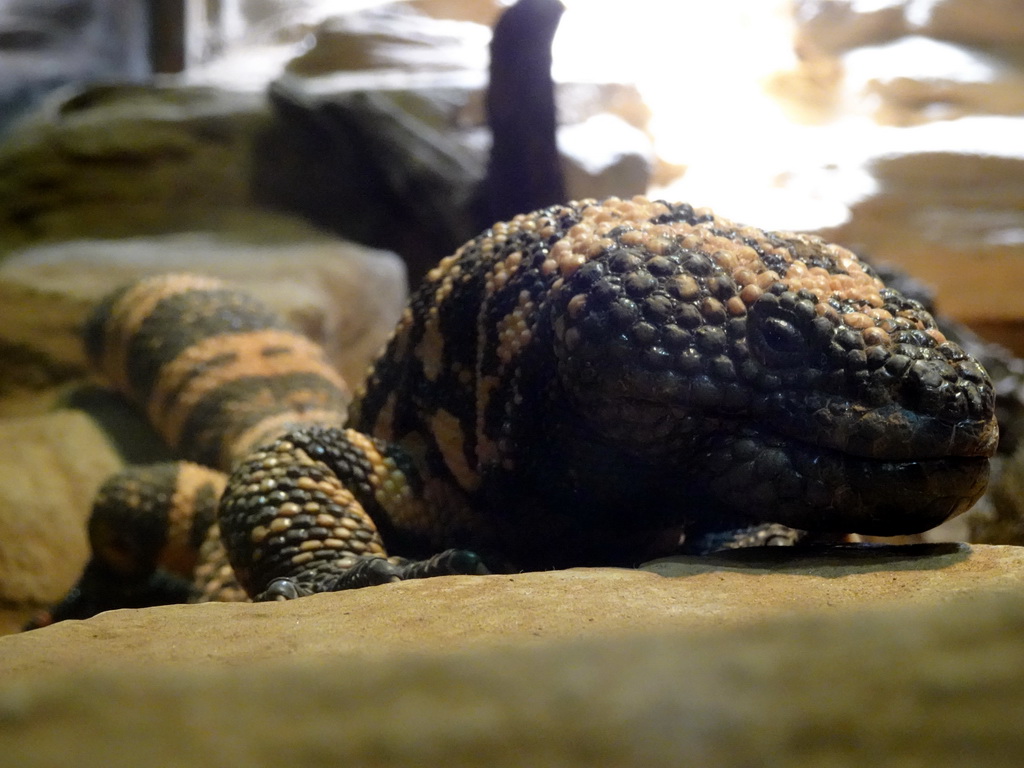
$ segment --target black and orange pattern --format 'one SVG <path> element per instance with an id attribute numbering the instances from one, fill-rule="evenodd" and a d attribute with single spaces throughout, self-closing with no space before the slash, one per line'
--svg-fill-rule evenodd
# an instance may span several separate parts
<path id="1" fill-rule="evenodd" d="M 992 384 L 979 364 L 943 336 L 923 306 L 888 287 L 850 251 L 817 238 L 742 226 L 690 205 L 614 199 L 563 204 L 497 224 L 440 262 L 414 294 L 395 332 L 345 416 L 349 393 L 314 344 L 292 332 L 263 306 L 206 278 L 175 276 L 146 280 L 116 293 L 100 307 L 86 334 L 90 354 L 109 380 L 145 409 L 171 447 L 190 460 L 232 472 L 196 572 L 205 595 L 231 592 L 233 576 L 252 597 L 282 598 L 403 578 L 510 568 L 632 563 L 676 549 L 682 540 L 722 541 L 719 532 L 769 522 L 806 530 L 887 535 L 922 531 L 968 508 L 982 494 L 997 437 Z M 742 539 L 759 544 L 782 536 L 776 525 Z M 183 528 L 176 515 L 153 512 L 151 525 Z"/>
<path id="2" fill-rule="evenodd" d="M 209 278 L 192 275 L 167 275 L 144 279 L 111 295 L 94 313 L 85 330 L 86 350 L 95 369 L 114 387 L 142 409 L 169 446 L 184 459 L 226 470 L 246 451 L 289 428 L 312 424 L 343 424 L 350 396 L 348 388 L 316 343 L 288 327 L 277 314 L 253 298 Z"/>

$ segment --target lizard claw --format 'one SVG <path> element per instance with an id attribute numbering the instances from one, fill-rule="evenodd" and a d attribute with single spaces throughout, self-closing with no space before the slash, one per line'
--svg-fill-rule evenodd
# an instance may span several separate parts
<path id="1" fill-rule="evenodd" d="M 412 579 L 418 579 L 449 575 L 484 575 L 490 573 L 477 554 L 469 550 L 449 549 L 422 561 L 394 562 L 375 557 L 363 559 L 336 578 L 326 591 L 336 591 Z"/>
<path id="2" fill-rule="evenodd" d="M 339 591 L 383 584 L 402 580 L 404 567 L 379 557 L 368 557 L 359 561 L 331 581 L 325 583 L 323 591 Z"/>
<path id="3" fill-rule="evenodd" d="M 310 594 L 307 590 L 302 589 L 293 579 L 287 578 L 276 578 L 270 582 L 265 590 L 254 598 L 254 602 L 273 602 L 284 601 L 293 599 Z"/>
<path id="4" fill-rule="evenodd" d="M 366 557 L 342 572 L 304 587 L 293 578 L 282 577 L 273 579 L 264 591 L 255 597 L 255 601 L 260 602 L 289 600 L 319 592 L 335 592 L 412 579 L 428 578 L 446 575 L 485 575 L 490 573 L 477 554 L 469 550 L 449 549 L 425 560 L 408 562 L 395 562 L 379 557 Z"/>
<path id="5" fill-rule="evenodd" d="M 402 578 L 425 578 L 444 575 L 486 575 L 490 573 L 478 555 L 470 550 L 454 549 L 448 549 L 426 560 L 409 563 L 406 568 Z"/>

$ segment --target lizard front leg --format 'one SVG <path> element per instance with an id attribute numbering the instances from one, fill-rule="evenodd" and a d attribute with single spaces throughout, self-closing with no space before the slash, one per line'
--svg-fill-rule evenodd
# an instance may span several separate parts
<path id="1" fill-rule="evenodd" d="M 414 494 L 411 465 L 399 468 L 400 450 L 351 429 L 313 427 L 292 432 L 252 453 L 235 466 L 219 510 L 220 533 L 239 582 L 255 600 L 287 599 L 317 592 L 336 591 L 407 579 L 453 574 L 487 573 L 478 556 L 465 550 L 448 550 L 427 559 L 414 561 L 387 555 L 380 528 L 388 532 L 391 520 L 425 513 L 424 502 Z"/>

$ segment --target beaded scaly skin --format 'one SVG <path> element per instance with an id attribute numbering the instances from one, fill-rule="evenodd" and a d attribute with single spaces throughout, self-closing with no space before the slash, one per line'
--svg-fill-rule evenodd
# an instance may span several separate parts
<path id="1" fill-rule="evenodd" d="M 495 569 L 634 563 L 723 532 L 769 522 L 812 531 L 890 535 L 921 532 L 967 509 L 979 499 L 996 445 L 993 389 L 986 372 L 957 346 L 947 340 L 920 304 L 886 287 L 851 251 L 807 235 L 759 231 L 713 215 L 710 211 L 640 199 L 579 201 L 516 217 L 496 225 L 440 262 L 414 294 L 390 341 L 350 407 L 347 430 L 305 376 L 298 408 L 306 417 L 272 417 L 269 428 L 217 426 L 226 437 L 197 427 L 200 459 L 233 469 L 219 511 L 220 534 L 239 583 L 252 597 L 278 598 L 440 573 L 482 572 L 481 559 Z M 160 351 L 154 363 L 160 377 L 177 383 L 140 389 L 130 381 L 126 388 L 158 419 L 163 413 L 179 445 L 193 441 L 202 399 L 179 399 L 189 375 L 165 373 L 174 363 Z M 107 331 L 115 381 L 137 368 L 122 351 L 126 341 Z M 218 346 L 197 332 L 188 339 L 211 350 Z M 278 438 L 246 452 L 275 431 Z M 226 410 L 252 415 L 242 403 Z"/>
<path id="2" fill-rule="evenodd" d="M 851 252 L 812 237 L 771 233 L 735 225 L 708 212 L 639 199 L 560 205 L 497 225 L 437 265 L 420 287 L 349 414 L 351 427 L 382 440 L 364 472 L 374 520 L 392 551 L 420 558 L 451 547 L 479 552 L 494 566 L 535 568 L 634 561 L 671 550 L 687 528 L 691 537 L 768 520 L 807 530 L 893 534 L 924 530 L 969 507 L 983 491 L 996 438 L 992 386 L 980 366 L 944 337 L 921 306 L 888 289 Z M 266 478 L 262 457 L 281 451 L 291 467 L 322 461 L 346 482 L 356 457 L 371 455 L 348 434 L 306 429 L 237 467 L 221 509 L 222 528 L 242 583 L 255 593 L 278 577 L 292 579 L 302 592 L 337 588 L 331 525 L 286 515 L 255 487 Z M 380 480 L 398 471 L 402 493 L 381 490 Z M 282 492 L 304 501 L 288 480 Z M 274 537 L 274 525 L 295 533 Z"/>

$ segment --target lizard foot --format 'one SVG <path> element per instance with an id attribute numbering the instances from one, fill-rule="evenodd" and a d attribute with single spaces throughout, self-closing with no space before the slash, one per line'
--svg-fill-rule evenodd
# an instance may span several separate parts
<path id="1" fill-rule="evenodd" d="M 425 578 L 444 575 L 486 575 L 491 572 L 483 563 L 480 557 L 472 551 L 459 549 L 448 549 L 425 560 L 408 562 L 403 567 L 405 571 L 400 578 L 405 579 L 412 579 Z"/>
<path id="2" fill-rule="evenodd" d="M 254 597 L 257 602 L 289 600 L 319 592 L 331 592 L 359 588 L 404 580 L 427 578 L 446 575 L 485 575 L 490 573 L 477 554 L 467 550 L 449 549 L 427 559 L 418 561 L 396 561 L 375 557 L 368 557 L 360 560 L 341 573 L 328 578 L 320 577 L 311 584 L 303 585 L 296 579 L 284 577 L 272 580 L 265 591 Z"/>

